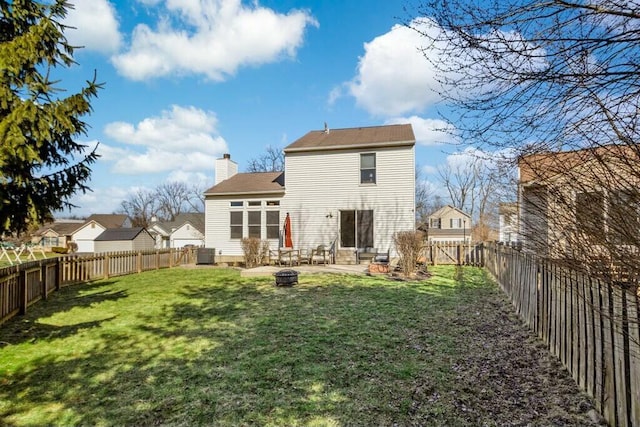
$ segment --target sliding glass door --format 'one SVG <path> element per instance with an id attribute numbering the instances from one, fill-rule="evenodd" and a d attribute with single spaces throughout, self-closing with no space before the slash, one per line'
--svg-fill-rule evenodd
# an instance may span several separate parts
<path id="1" fill-rule="evenodd" d="M 373 231 L 373 210 L 342 210 L 340 213 L 340 243 L 342 248 L 368 248 L 373 247 L 374 238 Z"/>

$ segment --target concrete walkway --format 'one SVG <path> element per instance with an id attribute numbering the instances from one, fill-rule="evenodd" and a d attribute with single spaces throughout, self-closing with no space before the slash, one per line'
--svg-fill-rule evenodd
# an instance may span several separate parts
<path id="1" fill-rule="evenodd" d="M 327 265 L 302 265 L 290 267 L 286 266 L 261 266 L 249 269 L 245 269 L 241 270 L 241 277 L 271 276 L 276 272 L 287 269 L 292 269 L 302 274 L 336 273 L 337 274 L 367 274 L 368 270 L 368 266 L 363 264 L 357 265 L 342 265 L 331 264 Z"/>

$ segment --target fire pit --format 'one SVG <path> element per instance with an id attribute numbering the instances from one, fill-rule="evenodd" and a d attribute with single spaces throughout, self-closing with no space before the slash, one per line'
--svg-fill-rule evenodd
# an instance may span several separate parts
<path id="1" fill-rule="evenodd" d="M 275 279 L 275 286 L 292 286 L 298 283 L 298 271 L 288 269 L 282 270 L 274 273 Z"/>

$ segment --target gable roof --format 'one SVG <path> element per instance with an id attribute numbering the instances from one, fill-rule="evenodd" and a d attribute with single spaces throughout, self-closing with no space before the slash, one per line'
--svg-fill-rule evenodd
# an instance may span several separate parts
<path id="1" fill-rule="evenodd" d="M 640 148 L 636 145 L 606 145 L 596 147 L 571 151 L 549 152 L 536 153 L 518 158 L 519 180 L 520 184 L 530 183 L 536 181 L 543 181 L 551 179 L 559 175 L 568 173 L 571 170 L 593 161 L 597 161 L 601 162 L 608 158 L 622 160 L 626 163 L 633 163 L 633 168 L 640 160 Z"/>
<path id="2" fill-rule="evenodd" d="M 203 234 L 205 230 L 205 213 L 181 213 L 177 215 L 173 221 L 152 224 L 155 226 L 159 227 L 163 230 L 169 235 L 174 229 L 177 229 L 188 223 L 194 227 L 198 231 Z"/>
<path id="3" fill-rule="evenodd" d="M 135 227 L 131 228 L 127 227 L 128 228 L 109 228 L 104 231 L 93 240 L 96 241 L 119 241 L 134 240 L 137 236 L 143 232 L 149 234 L 143 227 Z"/>
<path id="4" fill-rule="evenodd" d="M 451 205 L 446 205 L 431 213 L 428 218 L 437 218 L 441 217 L 452 210 L 457 212 L 466 217 L 470 218 L 470 215 L 466 213 L 460 209 L 455 207 Z"/>
<path id="5" fill-rule="evenodd" d="M 257 173 L 238 173 L 214 186 L 205 191 L 204 195 L 263 194 L 280 194 L 284 192 L 284 172 L 259 172 Z"/>
<path id="6" fill-rule="evenodd" d="M 86 223 L 93 221 L 99 224 L 108 229 L 111 228 L 117 228 L 122 227 L 128 218 L 127 214 L 93 214 L 87 218 Z"/>
<path id="7" fill-rule="evenodd" d="M 390 125 L 366 127 L 323 130 L 311 131 L 283 149 L 285 153 L 294 152 L 362 148 L 384 147 L 391 146 L 411 146 L 415 145 L 415 138 L 411 124 L 398 124 L 396 125 Z"/>
<path id="8" fill-rule="evenodd" d="M 54 231 L 58 236 L 69 235 L 73 234 L 83 223 L 80 221 L 54 221 L 56 222 L 46 224 L 38 229 L 33 235 L 38 236 L 45 234 L 49 230 Z"/>

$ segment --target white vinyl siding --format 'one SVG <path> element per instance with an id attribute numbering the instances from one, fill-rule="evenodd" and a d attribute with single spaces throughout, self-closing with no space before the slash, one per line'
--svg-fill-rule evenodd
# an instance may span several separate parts
<path id="1" fill-rule="evenodd" d="M 186 223 L 172 232 L 170 238 L 170 247 L 175 248 L 181 248 L 186 245 L 203 246 L 204 242 L 204 235 L 195 228 L 189 223 Z"/>
<path id="2" fill-rule="evenodd" d="M 374 248 L 394 251 L 392 235 L 397 231 L 414 230 L 415 186 L 415 155 L 413 146 L 376 149 L 376 185 L 360 185 L 360 154 L 367 152 L 362 150 L 342 150 L 320 152 L 286 153 L 286 194 L 281 205 L 281 212 L 289 212 L 291 216 L 294 247 L 301 248 L 308 248 L 323 244 L 327 245 L 339 239 L 339 210 L 373 210 L 374 218 Z"/>
<path id="3" fill-rule="evenodd" d="M 151 250 L 155 249 L 155 242 L 152 236 L 147 232 L 143 231 L 132 240 L 102 241 L 95 241 L 95 253 L 130 251 L 138 251 Z"/>
<path id="4" fill-rule="evenodd" d="M 242 236 L 248 236 L 249 229 L 247 213 L 253 210 L 260 210 L 262 214 L 260 221 L 262 239 L 274 236 L 270 241 L 271 249 L 277 248 L 278 242 L 275 233 L 281 231 L 286 213 L 290 213 L 292 224 L 292 237 L 295 248 L 309 249 L 322 244 L 327 245 L 339 240 L 340 210 L 373 211 L 374 247 L 382 251 L 390 250 L 395 255 L 393 235 L 396 231 L 415 230 L 415 152 L 413 146 L 364 149 L 286 153 L 285 159 L 286 181 L 286 194 L 280 197 L 269 194 L 236 195 L 232 196 L 207 196 L 205 203 L 205 248 L 215 248 L 219 255 L 242 256 L 240 239 L 230 239 L 230 212 L 243 211 Z M 361 157 L 362 153 L 375 153 L 376 185 L 361 185 Z M 279 224 L 267 223 L 267 211 L 279 211 Z M 247 205 L 249 200 L 263 200 L 261 207 Z M 231 207 L 231 202 L 245 201 L 242 207 Z M 278 208 L 273 202 L 279 202 Z"/>
<path id="5" fill-rule="evenodd" d="M 231 212 L 239 212 L 243 214 L 242 233 L 243 238 L 249 235 L 249 229 L 247 213 L 251 211 L 257 211 L 261 213 L 260 221 L 261 229 L 266 229 L 261 233 L 262 239 L 269 239 L 271 249 L 278 248 L 278 237 L 268 238 L 266 224 L 268 211 L 283 212 L 275 203 L 280 203 L 282 199 L 272 194 L 264 195 L 257 194 L 249 196 L 235 196 L 231 197 L 221 196 L 207 197 L 205 201 L 205 248 L 215 248 L 219 255 L 242 256 L 241 239 L 231 239 L 230 234 L 230 218 Z M 258 206 L 248 207 L 247 200 L 259 200 L 270 201 Z M 284 213 L 279 213 L 280 224 L 273 224 L 278 235 L 284 219 Z M 231 201 L 245 201 L 241 208 L 235 207 L 231 208 Z"/>
<path id="6" fill-rule="evenodd" d="M 100 235 L 106 229 L 101 225 L 93 221 L 86 224 L 75 232 L 72 237 L 72 240 L 78 245 L 77 252 L 83 253 L 84 252 L 94 252 L 95 248 L 94 239 Z"/>

